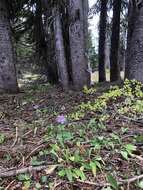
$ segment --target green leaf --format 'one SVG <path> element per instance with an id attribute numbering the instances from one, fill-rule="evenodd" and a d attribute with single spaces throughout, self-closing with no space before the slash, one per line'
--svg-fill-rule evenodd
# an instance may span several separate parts
<path id="1" fill-rule="evenodd" d="M 31 160 L 31 165 L 34 166 L 39 166 L 45 163 L 44 161 L 38 161 L 36 157 L 32 157 L 34 158 Z"/>
<path id="2" fill-rule="evenodd" d="M 4 143 L 5 139 L 5 135 L 0 133 L 0 144 Z"/>
<path id="3" fill-rule="evenodd" d="M 54 149 L 53 149 L 49 152 L 58 158 L 58 155 Z"/>
<path id="4" fill-rule="evenodd" d="M 67 177 L 70 182 L 74 181 L 73 180 L 73 176 L 72 171 L 70 168 L 66 168 L 65 170 L 66 174 Z"/>
<path id="5" fill-rule="evenodd" d="M 31 182 L 29 181 L 24 181 L 24 187 L 25 189 L 29 189 L 31 185 Z"/>
<path id="6" fill-rule="evenodd" d="M 95 178 L 96 174 L 97 166 L 95 162 L 90 162 L 90 166 L 92 170 L 92 172 Z"/>
<path id="7" fill-rule="evenodd" d="M 40 183 L 36 183 L 35 187 L 36 187 L 37 190 L 39 189 L 40 190 L 42 186 L 41 185 Z"/>
<path id="8" fill-rule="evenodd" d="M 138 188 L 139 186 L 142 190 L 143 188 L 143 180 L 141 180 L 138 184 Z"/>
<path id="9" fill-rule="evenodd" d="M 65 169 L 63 169 L 59 171 L 58 174 L 60 177 L 64 177 L 66 174 Z"/>
<path id="10" fill-rule="evenodd" d="M 108 176 L 107 174 L 107 179 L 108 181 L 115 190 L 118 190 L 119 188 L 116 180 L 110 173 Z"/>
<path id="11" fill-rule="evenodd" d="M 82 166 L 87 170 L 91 170 L 91 168 L 89 164 L 87 163 L 82 163 Z"/>
<path id="12" fill-rule="evenodd" d="M 121 140 L 120 137 L 118 135 L 114 134 L 111 135 L 113 139 L 118 141 L 120 144 Z"/>
<path id="13" fill-rule="evenodd" d="M 130 129 L 126 128 L 123 128 L 125 127 L 121 128 L 122 133 L 124 134 Z"/>
<path id="14" fill-rule="evenodd" d="M 131 152 L 136 150 L 136 146 L 135 146 L 131 144 L 127 144 L 125 147 L 127 151 Z"/>
<path id="15" fill-rule="evenodd" d="M 138 136 L 137 135 L 135 139 L 137 143 L 143 143 L 143 135 L 139 135 Z"/>
<path id="16" fill-rule="evenodd" d="M 30 180 L 30 176 L 27 174 L 22 174 L 18 175 L 18 180 L 21 181 L 29 181 Z"/>
<path id="17" fill-rule="evenodd" d="M 73 134 L 71 132 L 63 131 L 57 135 L 57 139 L 65 141 L 69 141 L 69 140 L 73 139 Z"/>
<path id="18" fill-rule="evenodd" d="M 73 156 L 74 156 L 74 162 L 78 163 L 83 161 L 83 157 L 80 156 L 79 151 L 76 151 Z"/>
<path id="19" fill-rule="evenodd" d="M 68 159 L 73 162 L 75 161 L 75 157 L 73 156 L 72 156 Z"/>
<path id="20" fill-rule="evenodd" d="M 48 181 L 48 177 L 46 176 L 42 176 L 41 178 L 41 182 L 44 183 L 46 183 Z"/>
<path id="21" fill-rule="evenodd" d="M 102 168 L 100 162 L 96 161 L 95 162 L 97 167 L 100 169 Z M 103 163 L 104 165 L 104 161 L 102 161 Z"/>
<path id="22" fill-rule="evenodd" d="M 60 149 L 60 147 L 56 144 L 52 144 L 50 145 L 52 149 L 52 150 L 59 151 Z"/>
<path id="23" fill-rule="evenodd" d="M 128 152 L 126 151 L 121 151 L 121 154 L 123 157 L 124 158 L 127 160 L 128 160 Z"/>
<path id="24" fill-rule="evenodd" d="M 86 177 L 83 171 L 79 169 L 74 169 L 74 171 L 77 177 L 81 177 L 79 178 L 83 181 L 87 180 L 86 179 Z"/>

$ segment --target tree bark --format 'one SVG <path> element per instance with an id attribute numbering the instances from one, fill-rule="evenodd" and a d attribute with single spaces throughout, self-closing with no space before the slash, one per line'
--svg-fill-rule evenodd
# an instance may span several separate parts
<path id="1" fill-rule="evenodd" d="M 14 92 L 12 93 L 18 92 L 18 87 L 17 83 L 15 65 L 14 52 L 12 42 L 12 36 L 9 19 L 8 16 L 8 12 L 6 4 L 6 0 L 1 0 L 0 3 L 0 92 Z"/>
<path id="2" fill-rule="evenodd" d="M 69 30 L 70 50 L 71 54 L 72 74 L 74 88 L 77 90 L 81 90 L 85 85 L 88 86 L 90 85 L 90 73 L 88 70 L 88 61 L 86 49 L 87 41 L 87 36 L 86 38 L 87 32 L 87 14 L 85 8 L 85 6 L 82 0 L 69 0 L 69 15 L 70 23 Z"/>
<path id="3" fill-rule="evenodd" d="M 67 64 L 69 79 L 69 83 L 71 84 L 73 83 L 72 78 L 72 72 L 71 57 L 70 49 L 69 34 L 69 24 L 70 26 L 69 18 L 69 14 L 67 9 L 68 5 L 68 1 L 67 0 L 63 6 L 61 6 L 62 17 L 62 21 L 63 35 L 64 41 L 65 51 Z M 66 6 L 66 10 L 65 8 Z"/>
<path id="4" fill-rule="evenodd" d="M 60 12 L 58 7 L 57 7 L 53 9 L 53 14 L 55 19 L 54 24 L 55 41 L 56 52 L 56 56 L 58 68 L 59 76 L 59 82 L 60 82 L 64 90 L 68 89 L 69 82 L 68 73 L 66 62 L 65 50 L 64 43 L 62 27 L 61 18 Z"/>
<path id="5" fill-rule="evenodd" d="M 131 13 L 129 19 L 129 23 L 128 40 L 127 59 L 126 68 L 126 78 L 131 79 L 135 79 L 139 81 L 143 82 L 143 0 L 141 0 L 137 5 L 137 2 L 135 0 L 134 2 L 130 8 Z"/>
<path id="6" fill-rule="evenodd" d="M 55 49 L 54 34 L 53 23 L 51 23 L 51 19 L 48 18 L 52 17 L 52 7 L 50 2 L 48 1 L 50 0 L 41 0 L 42 7 L 44 12 L 44 21 L 45 19 L 44 26 L 45 39 L 46 47 L 46 57 L 47 55 L 46 62 L 47 60 L 46 64 L 43 69 L 44 71 L 44 75 L 45 73 L 48 78 L 48 81 L 55 84 L 58 83 L 58 75 L 56 59 L 55 53 Z"/>
<path id="7" fill-rule="evenodd" d="M 108 0 L 101 0 L 101 7 L 100 18 L 99 33 L 99 47 L 98 51 L 99 57 L 99 82 L 104 82 L 106 79 L 105 65 L 106 51 L 106 33 L 107 17 L 107 6 Z"/>
<path id="8" fill-rule="evenodd" d="M 34 39 L 36 43 L 36 61 L 39 66 L 41 69 L 42 73 L 46 74 L 45 69 L 47 72 L 47 54 L 46 50 L 47 50 L 45 38 L 45 34 L 44 29 L 42 18 L 42 5 L 40 0 L 36 2 L 36 8 L 34 22 Z"/>
<path id="9" fill-rule="evenodd" d="M 137 18 L 137 13 L 138 15 L 137 11 L 136 2 L 135 0 L 129 1 L 128 14 L 128 25 L 127 42 L 127 49 L 126 56 L 125 73 L 125 78 L 132 79 L 135 77 L 133 76 L 135 73 L 133 74 L 137 68 L 133 68 L 133 67 L 137 67 L 132 62 L 133 55 L 131 55 L 132 50 L 130 49 L 132 49 L 131 44 L 132 46 L 132 41 L 135 27 L 135 23 Z M 134 65 L 131 65 L 132 64 Z"/>
<path id="10" fill-rule="evenodd" d="M 82 24 L 84 24 L 84 28 L 85 42 L 85 48 L 86 54 L 88 54 L 88 37 L 89 33 L 88 28 L 88 17 L 89 7 L 88 0 L 84 0 L 83 3 L 83 8 L 82 6 L 83 12 L 83 19 L 84 23 Z M 85 57 L 89 58 L 87 56 Z"/>
<path id="11" fill-rule="evenodd" d="M 122 1 L 120 0 L 114 0 L 113 3 L 113 16 L 112 31 L 111 42 L 110 59 L 110 80 L 111 82 L 116 81 L 120 79 L 120 72 L 119 59 L 119 55 L 120 39 L 120 21 L 121 5 Z"/>

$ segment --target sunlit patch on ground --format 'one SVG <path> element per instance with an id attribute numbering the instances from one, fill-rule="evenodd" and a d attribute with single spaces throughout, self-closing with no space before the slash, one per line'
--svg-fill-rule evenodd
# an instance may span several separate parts
<path id="1" fill-rule="evenodd" d="M 96 82 L 94 83 L 98 82 L 99 76 L 99 72 L 97 71 L 91 74 L 91 78 L 92 82 Z M 110 73 L 108 69 L 106 72 L 106 79 L 109 83 L 110 79 Z M 123 81 L 124 77 L 124 73 L 125 72 L 121 71 L 121 78 Z"/>

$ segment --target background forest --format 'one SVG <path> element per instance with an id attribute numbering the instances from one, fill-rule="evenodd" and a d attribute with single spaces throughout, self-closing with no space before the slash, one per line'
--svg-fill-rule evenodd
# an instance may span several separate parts
<path id="1" fill-rule="evenodd" d="M 0 190 L 75 190 L 138 190 L 143 189 L 143 67 L 143 0 L 44 0 L 0 0 Z"/>

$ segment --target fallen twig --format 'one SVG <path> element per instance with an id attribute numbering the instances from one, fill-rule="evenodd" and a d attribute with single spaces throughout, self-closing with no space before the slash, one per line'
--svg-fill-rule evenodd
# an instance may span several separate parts
<path id="1" fill-rule="evenodd" d="M 15 139 L 11 147 L 14 147 L 16 144 L 18 140 L 18 127 L 16 127 L 16 134 Z"/>
<path id="2" fill-rule="evenodd" d="M 26 161 L 28 159 L 35 154 L 41 150 L 49 146 L 49 144 L 41 144 L 35 148 L 26 156 Z"/>
<path id="3" fill-rule="evenodd" d="M 89 185 L 93 186 L 102 187 L 110 186 L 110 184 L 108 183 L 100 183 L 89 181 L 87 181 L 77 180 L 77 182 Z"/>
<path id="4" fill-rule="evenodd" d="M 14 180 L 12 181 L 11 181 L 5 189 L 6 190 L 10 189 L 13 184 L 14 182 L 15 184 L 15 180 Z"/>
<path id="5" fill-rule="evenodd" d="M 40 171 L 45 169 L 49 167 L 51 165 L 42 165 L 44 166 L 39 166 L 35 167 L 31 166 L 19 169 L 13 169 L 15 170 L 8 169 L 10 170 L 2 171 L 0 174 L 0 178 L 12 177 L 18 175 L 18 174 L 29 173 L 35 171 Z"/>
<path id="6" fill-rule="evenodd" d="M 23 135 L 23 139 L 24 138 L 28 135 L 34 131 L 32 130 L 31 130 L 27 132 Z"/>
<path id="7" fill-rule="evenodd" d="M 140 156 L 133 154 L 133 158 L 134 157 L 140 161 L 143 162 L 143 157 L 141 156 Z"/>
<path id="8" fill-rule="evenodd" d="M 125 180 L 120 180 L 121 183 L 131 183 L 137 180 L 139 180 L 143 178 L 143 173 L 142 175 L 136 176 L 133 177 Z"/>
<path id="9" fill-rule="evenodd" d="M 119 180 L 118 185 L 129 184 L 135 181 L 139 180 L 143 178 L 143 174 L 141 175 L 132 177 L 132 178 L 127 179 L 123 180 Z M 77 180 L 77 182 L 86 184 L 94 186 L 95 186 L 99 187 L 97 186 L 102 187 L 111 186 L 111 184 L 109 183 L 100 183 L 89 181 L 87 181 Z"/>
<path id="10" fill-rule="evenodd" d="M 139 118 L 135 119 L 122 115 L 120 115 L 121 118 L 127 121 L 136 123 L 137 124 L 143 124 L 143 122 L 142 118 Z"/>
<path id="11" fill-rule="evenodd" d="M 31 156 L 37 152 L 38 151 L 44 148 L 44 147 L 45 146 L 41 145 L 35 148 L 27 155 L 26 160 Z"/>

